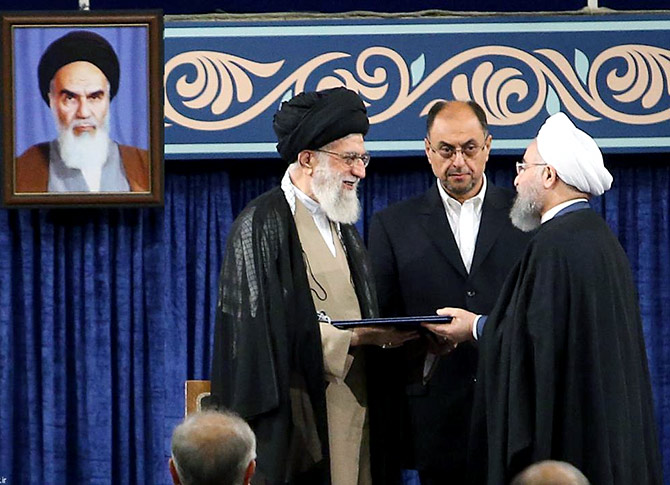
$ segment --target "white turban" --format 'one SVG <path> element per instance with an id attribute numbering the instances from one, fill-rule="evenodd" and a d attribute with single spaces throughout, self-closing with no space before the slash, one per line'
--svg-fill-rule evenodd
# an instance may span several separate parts
<path id="1" fill-rule="evenodd" d="M 613 180 L 612 175 L 604 166 L 602 154 L 595 141 L 587 134 L 576 127 L 564 113 L 560 112 L 549 117 L 541 127 L 536 138 L 538 151 L 544 161 L 555 168 L 560 179 L 582 191 L 596 196 L 600 195 L 610 188 Z"/>

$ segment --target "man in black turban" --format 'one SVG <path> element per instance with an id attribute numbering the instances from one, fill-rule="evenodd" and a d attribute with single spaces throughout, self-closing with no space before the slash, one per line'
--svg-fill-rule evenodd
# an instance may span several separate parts
<path id="1" fill-rule="evenodd" d="M 377 306 L 370 264 L 362 242 L 353 224 L 361 212 L 356 190 L 369 162 L 363 139 L 368 130 L 367 110 L 356 93 L 342 87 L 318 92 L 301 93 L 283 104 L 273 119 L 280 154 L 289 165 L 280 186 L 258 197 L 245 208 L 231 228 L 221 274 L 212 373 L 212 402 L 235 411 L 249 421 L 258 438 L 258 474 L 270 483 L 351 485 L 370 483 L 373 475 L 377 483 L 389 483 L 380 475 L 383 463 L 376 461 L 376 450 L 383 450 L 383 443 L 377 444 L 375 404 L 377 380 L 369 374 L 376 354 L 416 337 L 415 333 L 377 327 L 342 330 L 317 321 L 317 311 L 323 311 L 336 321 L 376 317 Z"/>
<path id="2" fill-rule="evenodd" d="M 149 172 L 148 151 L 119 144 L 109 138 L 109 105 L 119 88 L 120 68 L 118 58 L 109 42 L 99 35 L 88 31 L 72 31 L 49 45 L 40 59 L 38 67 L 38 80 L 41 95 L 53 114 L 59 134 L 58 139 L 32 146 L 16 159 L 16 192 L 86 192 L 149 191 Z"/>

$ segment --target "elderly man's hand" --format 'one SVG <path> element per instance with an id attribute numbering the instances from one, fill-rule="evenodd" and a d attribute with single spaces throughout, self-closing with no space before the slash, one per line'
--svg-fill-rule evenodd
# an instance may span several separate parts
<path id="1" fill-rule="evenodd" d="M 422 326 L 426 328 L 441 338 L 455 344 L 474 339 L 473 334 L 473 327 L 476 314 L 462 309 L 446 307 L 437 311 L 437 315 L 448 316 L 452 316 L 453 320 L 449 323 L 439 324 L 422 323 Z"/>
<path id="2" fill-rule="evenodd" d="M 412 330 L 408 331 L 386 326 L 366 326 L 354 328 L 350 346 L 369 345 L 376 345 L 385 348 L 391 348 L 401 346 L 406 342 L 420 337 L 418 331 Z"/>

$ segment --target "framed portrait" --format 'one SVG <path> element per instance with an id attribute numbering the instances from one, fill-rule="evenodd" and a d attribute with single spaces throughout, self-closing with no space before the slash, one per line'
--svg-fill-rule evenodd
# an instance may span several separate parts
<path id="1" fill-rule="evenodd" d="M 2 134 L 2 195 L 4 205 L 9 207 L 70 206 L 127 206 L 162 205 L 164 192 L 163 149 L 163 22 L 161 11 L 32 13 L 4 13 L 1 17 L 2 106 L 0 119 Z"/>

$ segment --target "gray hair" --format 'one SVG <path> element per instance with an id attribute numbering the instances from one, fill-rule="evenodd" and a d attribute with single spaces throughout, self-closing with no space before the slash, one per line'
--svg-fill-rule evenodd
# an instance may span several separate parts
<path id="1" fill-rule="evenodd" d="M 566 462 L 550 460 L 546 460 L 531 465 L 513 479 L 510 485 L 590 485 L 588 480 L 581 471 L 571 464 Z"/>
<path id="2" fill-rule="evenodd" d="M 256 458 L 256 441 L 253 431 L 243 419 L 231 412 L 203 411 L 189 416 L 173 431 L 171 449 L 173 462 L 182 485 L 242 485 L 249 462 Z"/>
<path id="3" fill-rule="evenodd" d="M 318 150 L 332 150 L 333 145 L 342 140 L 346 140 L 352 137 L 359 136 L 363 135 L 360 133 L 351 133 L 341 138 L 334 140 L 319 148 L 316 152 L 316 158 L 321 162 L 326 158 L 325 154 L 318 152 Z M 289 164 L 289 172 L 294 173 L 298 169 L 300 165 L 297 160 Z"/>

